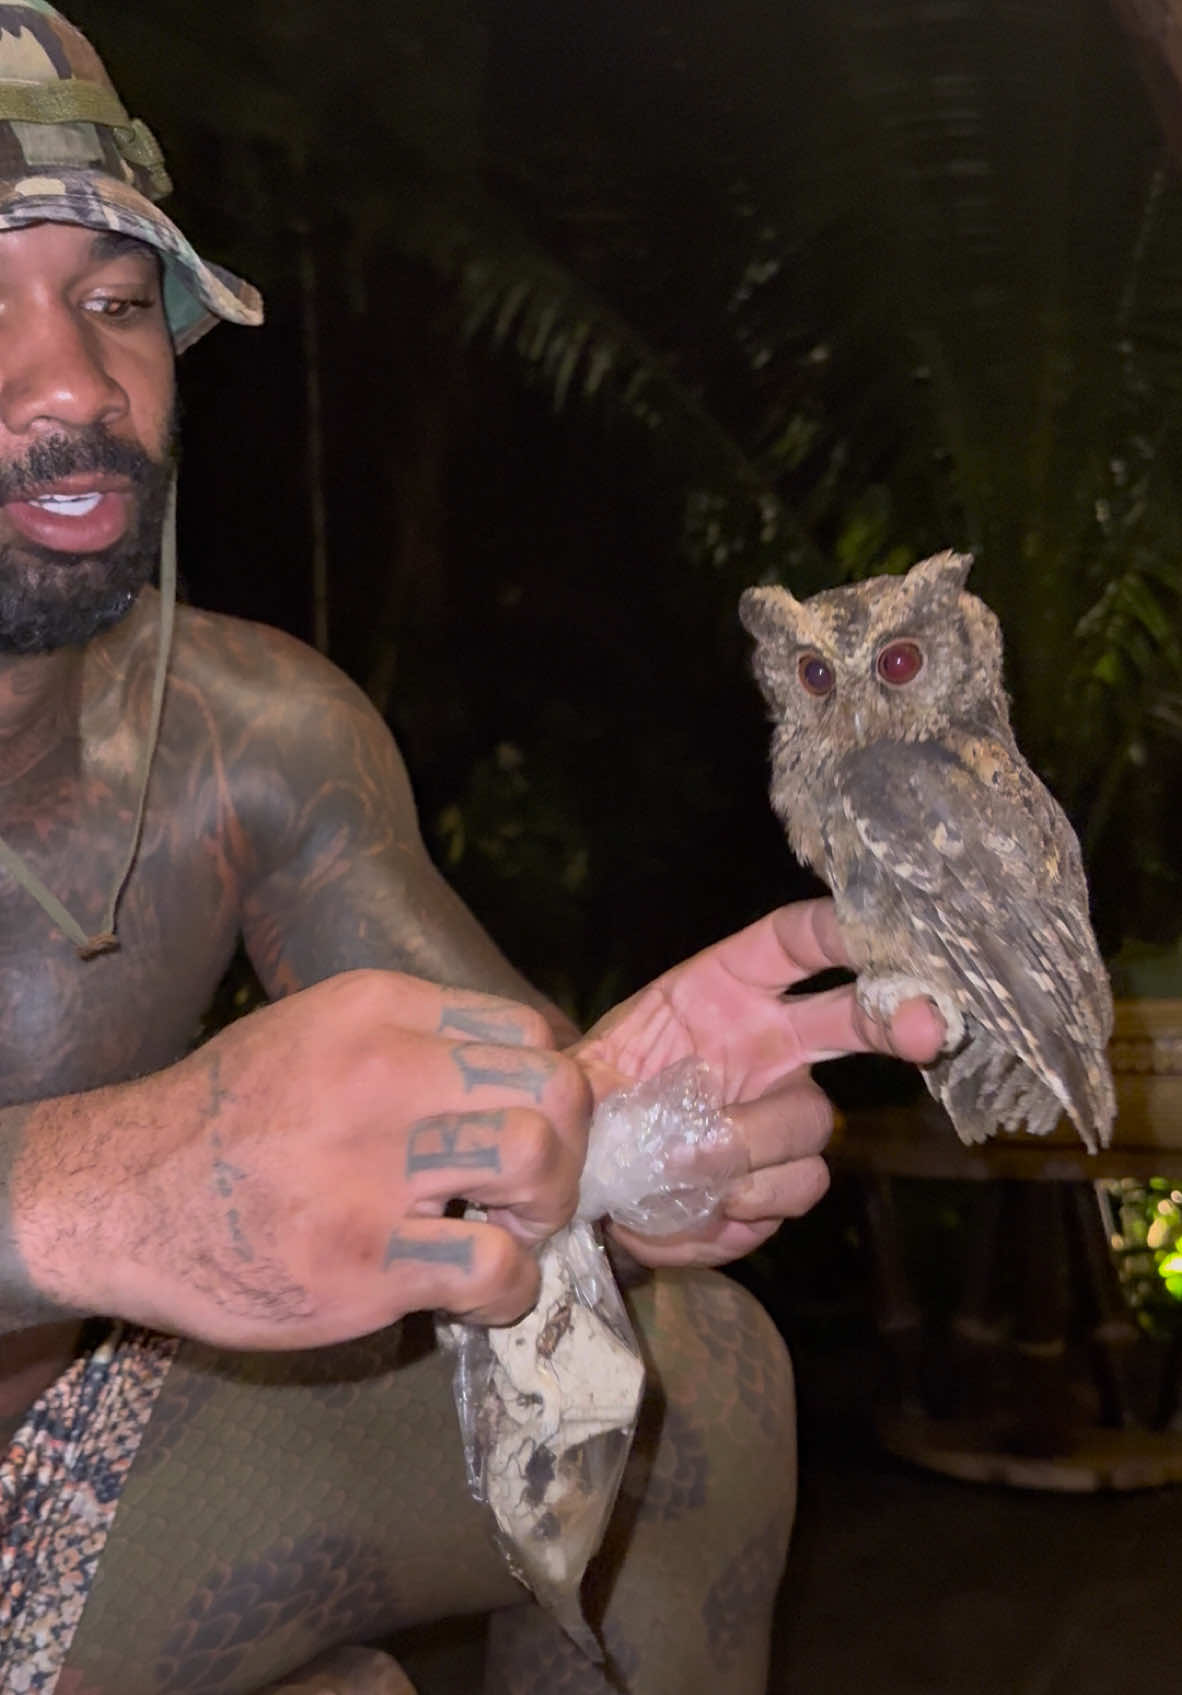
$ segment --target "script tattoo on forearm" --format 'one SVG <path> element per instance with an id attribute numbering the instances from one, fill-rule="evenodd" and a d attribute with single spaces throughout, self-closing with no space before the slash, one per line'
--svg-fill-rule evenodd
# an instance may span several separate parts
<path id="1" fill-rule="evenodd" d="M 247 1180 L 248 1174 L 225 1157 L 221 1137 L 214 1131 L 210 1136 L 213 1155 L 211 1183 L 216 1194 L 224 1201 L 232 1201 L 238 1186 Z M 207 1122 L 216 1122 L 225 1103 L 234 1101 L 233 1091 L 223 1083 L 221 1073 L 221 1055 L 216 1052 L 208 1056 L 206 1066 L 208 1097 L 200 1109 L 201 1117 Z M 231 1205 L 225 1209 L 225 1218 L 234 1255 L 241 1261 L 254 1260 L 254 1250 L 245 1232 L 238 1207 Z"/>
<path id="2" fill-rule="evenodd" d="M 411 1128 L 408 1137 L 405 1169 L 408 1177 L 428 1171 L 448 1170 L 467 1171 L 478 1170 L 501 1171 L 501 1157 L 498 1139 L 504 1124 L 504 1112 L 497 1111 L 477 1114 L 443 1114 L 422 1121 Z"/>
<path id="3" fill-rule="evenodd" d="M 224 1105 L 228 1102 L 233 1102 L 235 1098 L 233 1091 L 221 1081 L 221 1055 L 216 1052 L 206 1057 L 206 1072 L 209 1088 L 208 1099 L 201 1109 L 201 1117 L 208 1122 L 218 1118 Z"/>
<path id="4" fill-rule="evenodd" d="M 535 1101 L 540 1102 L 556 1066 L 535 1053 L 510 1054 L 474 1043 L 454 1048 L 452 1058 L 462 1077 L 465 1092 L 484 1086 L 504 1087 L 527 1094 Z"/>
<path id="5" fill-rule="evenodd" d="M 471 1237 L 452 1237 L 435 1240 L 425 1240 L 405 1237 L 395 1230 L 388 1240 L 384 1260 L 384 1270 L 401 1261 L 454 1265 L 466 1272 L 471 1272 L 473 1247 Z"/>
<path id="6" fill-rule="evenodd" d="M 232 1200 L 237 1185 L 247 1179 L 247 1173 L 224 1158 L 220 1136 L 215 1133 L 212 1138 L 214 1154 L 212 1183 L 216 1193 L 224 1200 Z M 225 1214 L 233 1250 L 238 1258 L 249 1261 L 254 1259 L 254 1251 L 244 1231 L 238 1209 L 230 1205 Z"/>

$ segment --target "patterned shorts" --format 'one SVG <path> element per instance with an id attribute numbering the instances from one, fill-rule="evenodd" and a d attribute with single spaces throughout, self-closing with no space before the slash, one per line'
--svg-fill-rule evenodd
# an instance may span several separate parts
<path id="1" fill-rule="evenodd" d="M 95 1347 L 85 1350 L 35 1404 L 0 1461 L 0 1695 L 50 1695 L 65 1662 L 132 1463 L 178 1342 L 134 1327 L 116 1324 Z"/>

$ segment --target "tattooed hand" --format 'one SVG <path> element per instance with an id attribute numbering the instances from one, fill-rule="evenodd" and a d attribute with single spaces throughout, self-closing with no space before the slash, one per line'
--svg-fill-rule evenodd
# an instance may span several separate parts
<path id="1" fill-rule="evenodd" d="M 833 1107 L 809 1074 L 810 1065 L 846 1054 L 875 1051 L 922 1063 L 935 1057 L 943 1040 L 941 1022 L 926 1000 L 900 1005 L 888 1029 L 874 1022 L 856 1003 L 852 986 L 786 998 L 784 991 L 829 967 L 849 964 L 830 900 L 814 900 L 785 907 L 668 972 L 610 1013 L 571 1051 L 586 1068 L 598 1098 L 624 1083 L 651 1076 L 691 1053 L 709 1062 L 720 1078 L 732 1121 L 747 1143 L 750 1173 L 732 1183 L 721 1214 L 700 1232 L 674 1238 L 645 1238 L 615 1226 L 612 1232 L 642 1264 L 720 1264 L 751 1251 L 774 1232 L 784 1218 L 803 1214 L 825 1194 L 829 1177 L 821 1154 L 833 1126 Z"/>
<path id="2" fill-rule="evenodd" d="M 591 1093 L 578 1065 L 554 1051 L 546 1019 L 523 1005 L 467 991 L 449 991 L 397 973 L 362 971 L 338 976 L 241 1020 L 179 1064 L 140 1081 L 33 1107 L 14 1179 L 14 1231 L 31 1282 L 66 1308 L 106 1312 L 234 1348 L 299 1348 L 343 1340 L 378 1329 L 411 1310 L 437 1308 L 490 1322 L 515 1320 L 536 1297 L 537 1269 L 529 1247 L 565 1223 L 573 1211 L 586 1142 Z M 448 1202 L 461 1196 L 489 1210 L 486 1223 L 443 1216 Z"/>

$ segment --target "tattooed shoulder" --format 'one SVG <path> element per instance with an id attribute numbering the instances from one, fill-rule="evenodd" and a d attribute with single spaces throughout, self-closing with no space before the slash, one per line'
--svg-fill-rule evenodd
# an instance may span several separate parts
<path id="1" fill-rule="evenodd" d="M 405 770 L 390 732 L 362 691 L 335 664 L 291 636 L 258 623 L 189 610 L 179 626 L 173 687 L 208 717 L 240 824 L 262 848 L 262 869 L 280 862 L 308 838 L 352 828 L 372 847 L 416 832 L 415 812 Z"/>

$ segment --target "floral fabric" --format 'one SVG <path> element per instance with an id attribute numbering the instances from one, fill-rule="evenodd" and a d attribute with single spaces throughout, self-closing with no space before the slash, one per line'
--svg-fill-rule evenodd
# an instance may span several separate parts
<path id="1" fill-rule="evenodd" d="M 35 1404 L 0 1461 L 0 1695 L 51 1695 L 70 1648 L 128 1474 L 178 1342 L 118 1323 L 97 1346 L 84 1351 Z"/>

